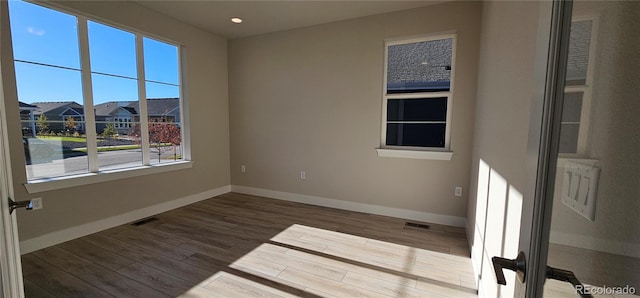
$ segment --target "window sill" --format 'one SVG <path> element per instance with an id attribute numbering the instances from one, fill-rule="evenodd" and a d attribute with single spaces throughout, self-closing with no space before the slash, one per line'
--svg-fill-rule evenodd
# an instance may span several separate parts
<path id="1" fill-rule="evenodd" d="M 377 148 L 376 150 L 379 157 L 404 158 L 418 159 L 435 160 L 451 160 L 454 152 L 448 151 L 428 151 L 406 150 Z"/>
<path id="2" fill-rule="evenodd" d="M 166 172 L 190 168 L 193 166 L 194 161 L 181 161 L 164 164 L 158 164 L 154 165 L 103 171 L 96 173 L 90 173 L 68 176 L 33 180 L 23 185 L 30 194 L 35 193 L 72 187 L 116 180 L 146 175 Z"/>

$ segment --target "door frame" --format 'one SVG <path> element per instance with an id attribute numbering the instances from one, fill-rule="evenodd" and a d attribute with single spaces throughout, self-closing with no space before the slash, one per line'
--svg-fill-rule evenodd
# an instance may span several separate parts
<path id="1" fill-rule="evenodd" d="M 530 139 L 528 151 L 528 157 L 535 155 L 528 167 L 534 175 L 530 175 L 533 193 L 533 209 L 530 222 L 530 232 L 520 235 L 529 235 L 528 247 L 521 244 L 521 248 L 528 248 L 525 288 L 524 297 L 542 297 L 546 274 L 552 211 L 560 134 L 560 120 L 562 116 L 562 111 L 569 42 L 573 2 L 572 0 L 555 0 L 549 4 L 542 4 L 538 47 L 546 48 L 546 53 L 539 50 L 536 61 L 540 68 L 536 72 L 536 92 L 544 92 L 534 98 L 530 128 Z"/>
<path id="2" fill-rule="evenodd" d="M 2 59 L 0 59 L 0 108 L 0 151 L 0 259 L 0 268 L 2 280 L 1 286 L 3 297 L 24 297 L 24 289 L 17 226 L 16 213 L 9 214 L 9 199 L 14 197 L 14 192 L 12 180 L 11 161 L 10 157 L 7 118 L 7 111 L 5 103 L 5 87 L 7 67 L 3 67 Z M 5 40 L 10 40 L 10 31 L 8 17 L 8 5 L 7 1 L 0 1 L 0 35 Z M 2 42 L 0 50 L 0 56 L 6 56 L 5 51 L 10 50 L 6 42 Z"/>

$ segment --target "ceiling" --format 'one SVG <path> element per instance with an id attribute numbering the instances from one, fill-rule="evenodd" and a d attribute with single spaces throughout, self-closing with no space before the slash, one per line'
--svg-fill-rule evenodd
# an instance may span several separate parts
<path id="1" fill-rule="evenodd" d="M 137 0 L 138 4 L 159 12 L 218 35 L 231 39 L 321 24 L 377 14 L 408 9 L 445 2 L 436 0 L 404 1 L 400 0 L 394 1 L 314 1 L 306 0 L 272 1 L 268 0 L 256 1 L 193 1 L 189 0 L 159 1 Z M 233 17 L 239 17 L 243 19 L 243 24 L 234 24 L 229 19 Z"/>

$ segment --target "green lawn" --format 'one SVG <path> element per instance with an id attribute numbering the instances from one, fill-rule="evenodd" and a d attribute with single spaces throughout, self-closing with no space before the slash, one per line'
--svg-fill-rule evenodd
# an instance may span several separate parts
<path id="1" fill-rule="evenodd" d="M 120 145 L 122 146 L 104 147 L 98 147 L 97 151 L 99 152 L 103 152 L 116 151 L 123 150 L 140 149 L 140 145 Z M 74 149 L 73 151 L 86 153 L 88 149 L 84 148 L 80 148 L 78 149 Z"/>
<path id="2" fill-rule="evenodd" d="M 37 138 L 42 140 L 49 141 L 58 141 L 75 142 L 86 143 L 86 138 L 78 137 L 57 136 L 38 136 Z"/>

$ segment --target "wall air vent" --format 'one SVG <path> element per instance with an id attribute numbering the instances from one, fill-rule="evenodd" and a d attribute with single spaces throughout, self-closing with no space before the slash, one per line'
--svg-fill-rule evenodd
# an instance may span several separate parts
<path id="1" fill-rule="evenodd" d="M 422 229 L 430 229 L 430 226 L 426 224 L 417 223 L 413 222 L 406 222 L 405 225 L 405 227 L 417 228 Z"/>

